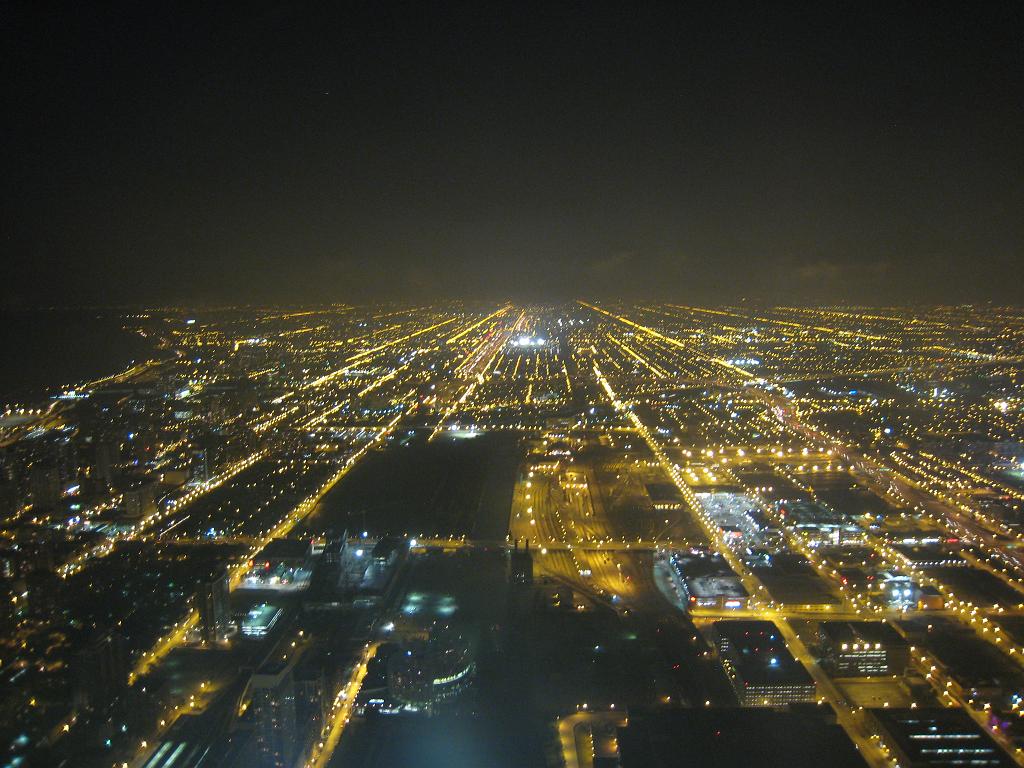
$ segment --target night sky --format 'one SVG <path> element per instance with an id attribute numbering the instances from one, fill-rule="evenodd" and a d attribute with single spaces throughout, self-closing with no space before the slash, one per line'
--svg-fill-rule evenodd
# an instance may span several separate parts
<path id="1" fill-rule="evenodd" d="M 104 303 L 426 300 L 449 297 L 529 300 L 651 298 L 712 304 L 731 301 L 896 303 L 1024 300 L 1024 3 L 890 3 L 722 4 L 566 3 L 486 5 L 337 3 L 320 6 L 233 4 L 228 10 L 138 2 L 119 6 L 5 5 L 2 23 L 4 81 L 0 305 Z"/>

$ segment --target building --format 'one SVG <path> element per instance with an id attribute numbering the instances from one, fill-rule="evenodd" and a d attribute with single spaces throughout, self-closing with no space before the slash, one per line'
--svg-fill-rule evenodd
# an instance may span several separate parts
<path id="1" fill-rule="evenodd" d="M 75 701 L 77 708 L 94 709 L 105 706 L 115 699 L 128 681 L 128 659 L 121 636 L 115 631 L 97 632 L 87 640 L 74 659 Z"/>
<path id="2" fill-rule="evenodd" d="M 371 559 L 374 566 L 379 569 L 385 569 L 389 568 L 396 562 L 405 543 L 402 540 L 395 537 L 382 537 L 375 544 L 370 554 Z"/>
<path id="3" fill-rule="evenodd" d="M 924 768 L 956 766 L 971 766 L 977 768 L 1009 768 L 1015 764 L 991 738 L 960 708 L 931 708 L 897 709 L 868 709 L 868 717 L 874 721 L 894 759 L 903 768 Z"/>
<path id="4" fill-rule="evenodd" d="M 780 706 L 792 703 L 815 701 L 816 696 L 815 683 L 807 671 L 790 653 L 777 627 L 771 621 L 717 621 L 713 626 L 721 661 L 742 706 Z"/>
<path id="5" fill-rule="evenodd" d="M 682 509 L 684 502 L 678 488 L 673 483 L 646 483 L 645 489 L 654 509 L 661 511 L 669 511 Z"/>
<path id="6" fill-rule="evenodd" d="M 283 613 L 283 609 L 269 604 L 264 603 L 253 607 L 248 611 L 242 621 L 241 630 L 242 635 L 248 637 L 262 637 L 269 633 Z"/>
<path id="7" fill-rule="evenodd" d="M 354 711 L 361 715 L 371 711 L 383 714 L 399 714 L 402 710 L 402 704 L 392 699 L 388 692 L 388 667 L 391 656 L 396 653 L 402 652 L 400 646 L 394 643 L 383 642 L 378 647 L 375 653 L 366 666 L 366 672 L 355 701 Z"/>
<path id="8" fill-rule="evenodd" d="M 136 479 L 123 491 L 123 504 L 124 516 L 129 519 L 136 520 L 148 517 L 157 511 L 156 498 L 156 482 L 150 479 Z"/>
<path id="9" fill-rule="evenodd" d="M 202 448 L 193 449 L 190 459 L 190 473 L 192 482 L 197 484 L 207 482 L 212 477 L 211 464 L 207 450 Z"/>
<path id="10" fill-rule="evenodd" d="M 220 569 L 200 581 L 196 598 L 202 642 L 211 644 L 223 642 L 228 638 L 231 616 L 229 579 L 226 569 Z"/>
<path id="11" fill-rule="evenodd" d="M 887 571 L 880 572 L 871 593 L 881 598 L 888 606 L 907 610 L 915 605 L 919 591 L 918 585 L 908 576 Z"/>
<path id="12" fill-rule="evenodd" d="M 777 511 L 789 527 L 796 528 L 813 546 L 828 545 L 836 545 L 863 540 L 864 530 L 848 516 L 835 510 L 820 502 L 814 501 L 786 500 L 777 503 Z"/>
<path id="13" fill-rule="evenodd" d="M 37 465 L 33 466 L 29 474 L 29 488 L 30 498 L 34 508 L 40 510 L 51 510 L 55 508 L 61 499 L 61 491 L 59 471 L 55 466 Z"/>
<path id="14" fill-rule="evenodd" d="M 667 562 L 675 587 L 688 608 L 738 609 L 747 608 L 749 601 L 749 595 L 738 576 L 730 567 L 721 555 L 700 550 L 692 550 L 688 552 L 673 552 Z"/>
<path id="15" fill-rule="evenodd" d="M 313 557 L 313 540 L 276 538 L 270 541 L 253 559 L 255 564 L 261 564 L 268 569 L 276 565 L 280 565 L 293 568 L 305 565 Z"/>
<path id="16" fill-rule="evenodd" d="M 243 580 L 241 587 L 255 589 L 271 589 L 288 591 L 302 589 L 308 585 L 315 559 L 313 540 L 277 538 L 272 540 L 252 559 L 250 568 Z"/>
<path id="17" fill-rule="evenodd" d="M 919 589 L 917 597 L 917 606 L 919 610 L 942 610 L 945 606 L 945 600 L 941 592 L 935 587 L 931 585 L 925 585 Z"/>
<path id="18" fill-rule="evenodd" d="M 819 640 L 822 650 L 823 663 L 837 676 L 846 677 L 881 675 L 903 675 L 909 663 L 909 647 L 905 640 L 886 622 L 851 622 L 831 621 L 819 623 Z"/>
<path id="19" fill-rule="evenodd" d="M 296 701 L 293 669 L 297 657 L 289 661 L 273 661 L 259 668 L 252 677 L 250 685 L 254 732 L 260 768 L 292 768 L 298 752 L 298 743 L 296 737 Z"/>
<path id="20" fill-rule="evenodd" d="M 631 709 L 626 726 L 617 728 L 619 759 L 616 764 L 624 768 L 681 768 L 685 766 L 713 766 L 719 768 L 865 768 L 864 760 L 827 707 L 804 707 L 798 712 L 758 709 L 724 708 L 692 708 L 660 710 Z"/>
<path id="21" fill-rule="evenodd" d="M 347 534 L 345 530 L 340 537 L 332 538 L 326 542 L 322 552 L 323 562 L 327 565 L 337 566 L 341 564 L 345 558 L 348 547 Z"/>
<path id="22" fill-rule="evenodd" d="M 468 644 L 462 636 L 444 627 L 432 631 L 428 639 L 410 643 L 391 656 L 388 661 L 388 690 L 391 696 L 404 704 L 406 709 L 434 714 L 441 705 L 457 697 L 471 685 L 475 674 L 476 666 Z"/>
<path id="23" fill-rule="evenodd" d="M 117 446 L 112 440 L 102 439 L 96 443 L 95 450 L 95 473 L 97 480 L 101 481 L 106 487 L 112 486 L 114 479 L 114 467 L 117 461 L 119 452 Z"/>
<path id="24" fill-rule="evenodd" d="M 529 540 L 527 539 L 522 550 L 519 549 L 519 542 L 517 538 L 514 543 L 514 550 L 510 553 L 509 574 L 509 578 L 512 583 L 528 585 L 533 583 L 533 559 L 529 547 Z"/>
<path id="25" fill-rule="evenodd" d="M 905 610 L 916 608 L 920 610 L 942 610 L 945 606 L 944 598 L 937 588 L 931 585 L 922 585 L 905 575 L 888 571 L 879 571 L 868 586 L 870 594 L 881 599 L 890 607 Z"/>
<path id="26" fill-rule="evenodd" d="M 312 652 L 306 651 L 295 667 L 293 674 L 297 719 L 307 733 L 318 739 L 323 736 L 328 723 L 331 705 L 331 696 L 325 666 L 325 657 L 320 649 Z"/>

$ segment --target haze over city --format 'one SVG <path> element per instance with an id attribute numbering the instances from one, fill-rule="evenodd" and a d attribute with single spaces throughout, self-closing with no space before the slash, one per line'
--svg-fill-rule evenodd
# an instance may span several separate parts
<path id="1" fill-rule="evenodd" d="M 259 3 L 238 9 L 125 4 L 69 9 L 55 21 L 47 7 L 28 3 L 9 7 L 2 32 L 10 97 L 4 153 L 3 227 L 7 275 L 0 296 L 6 305 L 85 303 L 424 300 L 439 297 L 536 300 L 590 297 L 714 301 L 903 303 L 1020 299 L 1024 156 L 1021 11 L 1014 3 L 930 4 L 896 2 L 873 7 L 809 3 L 786 6 L 640 4 L 436 5 L 320 4 L 298 7 Z"/>

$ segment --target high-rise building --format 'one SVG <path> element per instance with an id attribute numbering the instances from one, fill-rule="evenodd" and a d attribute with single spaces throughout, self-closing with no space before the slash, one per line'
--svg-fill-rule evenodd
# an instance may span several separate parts
<path id="1" fill-rule="evenodd" d="M 296 702 L 293 670 L 296 659 L 288 661 L 275 661 L 262 666 L 252 677 L 251 690 L 255 735 L 258 753 L 259 767 L 264 768 L 291 768 L 296 759 L 298 743 L 296 737 Z"/>
<path id="2" fill-rule="evenodd" d="M 13 483 L 7 481 L 6 478 L 0 475 L 0 516 L 6 518 L 13 515 L 18 508 L 18 496 L 17 489 Z"/>
<path id="3" fill-rule="evenodd" d="M 296 666 L 293 675 L 295 689 L 296 715 L 306 732 L 318 738 L 322 736 L 328 723 L 331 700 L 325 666 L 325 658 L 321 650 L 317 652 L 306 652 Z"/>
<path id="4" fill-rule="evenodd" d="M 510 554 L 510 566 L 509 577 L 511 582 L 515 583 L 528 585 L 533 583 L 533 559 L 529 547 L 529 539 L 525 541 L 524 549 L 520 550 L 518 538 L 516 539 L 513 550 Z"/>
<path id="5" fill-rule="evenodd" d="M 60 479 L 58 470 L 55 466 L 45 465 L 37 465 L 32 467 L 29 476 L 29 488 L 31 500 L 34 507 L 39 510 L 51 510 L 57 505 L 61 497 Z"/>
<path id="6" fill-rule="evenodd" d="M 118 456 L 118 449 L 116 444 L 112 440 L 102 439 L 95 444 L 95 472 L 97 479 L 101 481 L 107 486 L 113 485 L 114 475 L 114 465 L 116 464 Z"/>
<path id="7" fill-rule="evenodd" d="M 194 448 L 191 455 L 190 468 L 191 480 L 195 483 L 200 483 L 205 482 L 211 478 L 211 469 L 209 456 L 207 448 Z"/>
<path id="8" fill-rule="evenodd" d="M 121 636 L 114 631 L 96 632 L 74 658 L 75 701 L 78 708 L 99 708 L 111 702 L 119 693 L 128 680 L 128 662 Z"/>
<path id="9" fill-rule="evenodd" d="M 230 591 L 228 575 L 226 569 L 219 569 L 201 580 L 196 598 L 200 621 L 200 629 L 203 643 L 219 643 L 227 639 L 230 626 L 231 611 L 230 606 Z"/>

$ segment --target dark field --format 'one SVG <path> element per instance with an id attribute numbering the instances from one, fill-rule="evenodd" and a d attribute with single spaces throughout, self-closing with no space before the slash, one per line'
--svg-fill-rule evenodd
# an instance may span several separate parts
<path id="1" fill-rule="evenodd" d="M 372 535 L 401 535 L 436 537 L 469 536 L 475 539 L 504 541 L 507 531 L 512 489 L 519 460 L 518 438 L 507 433 L 488 433 L 469 439 L 454 439 L 443 435 L 429 444 L 422 434 L 405 443 L 394 443 L 384 450 L 368 456 L 328 494 L 306 524 L 313 531 L 318 533 L 330 530 L 368 531 Z"/>

